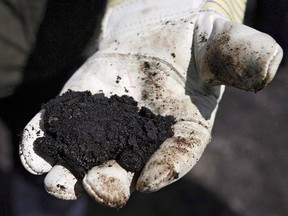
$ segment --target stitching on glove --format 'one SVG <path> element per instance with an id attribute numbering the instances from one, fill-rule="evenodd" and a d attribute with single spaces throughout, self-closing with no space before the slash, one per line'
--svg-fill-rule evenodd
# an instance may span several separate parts
<path id="1" fill-rule="evenodd" d="M 126 7 L 130 5 L 132 5 L 138 2 L 144 1 L 142 0 L 132 0 L 128 1 L 126 0 L 126 2 L 124 2 L 115 6 L 114 5 L 111 9 L 118 11 L 121 10 Z"/>
<path id="2" fill-rule="evenodd" d="M 167 15 L 159 16 L 154 18 L 150 18 L 145 20 L 142 20 L 137 22 L 131 23 L 128 25 L 124 25 L 119 27 L 119 30 L 117 30 L 117 33 L 127 32 L 131 32 L 140 29 L 143 31 L 143 28 L 150 25 L 151 26 L 154 24 L 161 24 L 161 22 L 164 22 L 172 20 L 172 21 L 176 21 L 182 18 L 184 19 L 190 16 L 194 13 L 197 13 L 198 11 L 187 10 L 178 13 Z M 111 32 L 108 32 L 104 38 L 111 38 Z M 183 14 L 184 12 L 184 16 Z"/>
<path id="3" fill-rule="evenodd" d="M 21 155 L 21 153 L 20 152 L 20 157 L 23 158 L 22 162 L 24 162 L 25 166 L 25 168 L 29 170 L 31 173 L 35 173 L 37 175 L 43 174 L 41 172 L 37 172 L 33 169 L 31 165 L 28 164 L 26 158 L 23 154 L 23 150 Z"/>
<path id="4" fill-rule="evenodd" d="M 101 202 L 99 203 L 104 203 L 109 206 L 114 206 L 116 205 L 112 203 L 107 200 L 106 201 L 102 198 L 96 193 L 95 192 L 90 185 L 86 183 L 85 186 L 86 190 L 87 190 L 91 193 L 92 193 L 93 196 L 91 196 L 95 199 L 96 198 L 97 200 L 95 201 Z"/>
<path id="5" fill-rule="evenodd" d="M 119 30 L 117 30 L 117 34 L 120 34 L 135 33 L 138 31 L 144 31 L 142 30 L 146 28 L 146 31 L 144 32 L 149 32 L 147 33 L 151 34 L 159 29 L 164 27 L 165 29 L 165 26 L 168 21 L 177 26 L 181 20 L 182 19 L 193 19 L 191 12 L 190 14 L 185 14 L 185 16 L 182 14 L 178 14 L 180 15 L 176 17 L 171 16 L 161 17 L 160 16 L 158 20 L 151 19 L 149 20 L 139 21 L 138 23 L 134 23 L 130 25 L 127 25 L 119 27 Z M 113 36 L 110 31 L 104 38 L 104 40 L 113 38 Z"/>
<path id="6" fill-rule="evenodd" d="M 27 153 L 30 153 L 29 155 L 25 156 L 24 153 L 23 149 L 25 148 L 23 142 L 20 142 L 19 153 L 22 163 L 25 163 L 22 165 L 25 165 L 25 168 L 30 171 L 30 172 L 35 174 L 37 175 L 41 175 L 42 173 L 43 172 L 38 172 L 34 170 L 32 166 L 26 161 L 28 161 L 27 158 L 28 156 L 28 160 L 29 159 L 31 155 L 30 151 Z M 22 138 L 23 140 L 23 137 Z"/>
<path id="7" fill-rule="evenodd" d="M 219 15 L 221 18 L 226 19 L 227 19 L 223 14 L 216 10 L 210 9 L 202 9 L 204 8 L 201 9 L 197 12 L 202 13 L 206 13 L 210 12 L 210 13 Z"/>
<path id="8" fill-rule="evenodd" d="M 116 206 L 118 205 L 112 202 L 109 202 L 109 200 L 105 200 L 99 196 L 98 195 L 87 182 L 84 185 L 85 189 L 91 193 L 92 193 L 93 196 L 91 196 L 95 199 L 95 198 L 99 200 L 95 200 L 97 201 L 99 201 L 99 202 L 112 207 Z"/>
<path id="9" fill-rule="evenodd" d="M 165 70 L 161 71 L 163 72 L 167 75 L 173 77 L 176 81 L 180 79 L 180 80 L 184 86 L 185 84 L 185 80 L 179 71 L 177 70 L 169 63 L 162 59 L 155 57 L 146 56 L 137 54 L 119 54 L 121 53 L 113 54 L 115 53 L 107 54 L 98 54 L 100 53 L 96 54 L 97 58 L 92 58 L 88 60 L 90 64 L 93 64 L 97 62 L 100 63 L 107 63 L 114 64 L 112 63 L 119 64 L 124 64 L 128 65 L 131 64 L 138 65 L 141 61 L 142 63 L 147 62 L 151 62 L 160 63 L 171 71 L 172 71 L 178 76 L 176 76 L 172 73 L 167 73 L 169 72 Z M 113 58 L 117 58 L 118 61 L 114 61 L 110 59 Z M 124 57 L 123 61 L 119 60 L 120 55 L 123 59 Z"/>
<path id="10" fill-rule="evenodd" d="M 277 55 L 279 51 L 278 49 L 275 49 L 275 51 L 271 57 L 268 62 L 269 62 L 266 67 L 266 71 L 265 69 L 266 72 L 264 77 L 266 78 L 262 81 L 266 83 L 267 79 L 266 81 L 267 78 L 269 81 L 268 73 L 270 69 L 271 64 L 273 61 L 273 60 Z"/>
<path id="11" fill-rule="evenodd" d="M 111 8 L 111 9 L 115 10 L 114 9 L 117 11 L 121 10 L 128 6 L 135 4 L 139 2 L 143 2 L 143 0 L 132 0 L 128 1 L 126 0 L 126 2 L 119 4 Z M 200 2 L 199 0 L 199 5 L 202 5 L 205 0 L 201 0 Z"/>

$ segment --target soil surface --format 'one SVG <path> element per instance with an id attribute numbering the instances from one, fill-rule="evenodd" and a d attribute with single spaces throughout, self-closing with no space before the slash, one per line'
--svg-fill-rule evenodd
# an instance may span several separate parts
<path id="1" fill-rule="evenodd" d="M 139 110 L 137 103 L 132 97 L 114 95 L 109 98 L 105 97 L 104 94 L 97 94 L 93 95 L 89 92 L 78 92 L 68 91 L 68 92 L 51 100 L 41 107 L 45 109 L 44 120 L 44 128 L 45 136 L 35 141 L 35 150 L 42 154 L 50 156 L 59 161 L 64 161 L 75 173 L 80 178 L 84 176 L 86 172 L 94 166 L 101 164 L 108 160 L 115 159 L 122 167 L 128 171 L 136 172 L 141 170 L 154 151 L 168 138 L 174 134 L 171 128 L 174 122 L 174 117 L 168 116 L 155 115 L 148 109 L 143 107 Z"/>

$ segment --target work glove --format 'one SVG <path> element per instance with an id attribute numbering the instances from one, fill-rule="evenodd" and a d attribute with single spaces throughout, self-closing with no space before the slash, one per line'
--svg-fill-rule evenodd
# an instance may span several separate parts
<path id="1" fill-rule="evenodd" d="M 90 91 L 94 94 L 101 93 L 108 97 L 115 94 L 119 96 L 124 95 L 132 96 L 138 103 L 139 108 L 143 106 L 149 108 L 153 113 L 163 115 L 172 115 L 175 119 L 175 123 L 172 127 L 175 136 L 167 139 L 151 157 L 141 172 L 137 173 L 128 172 L 113 160 L 104 163 L 89 170 L 83 179 L 77 179 L 64 164 L 37 154 L 34 150 L 34 141 L 38 138 L 44 136 L 42 120 L 46 110 L 41 110 L 25 127 L 22 141 L 20 145 L 20 157 L 25 168 L 33 174 L 41 175 L 48 172 L 44 181 L 47 192 L 61 199 L 77 199 L 85 191 L 98 202 L 111 207 L 121 207 L 126 204 L 131 193 L 135 190 L 142 192 L 154 192 L 176 181 L 185 175 L 198 161 L 211 138 L 211 132 L 219 102 L 224 91 L 224 85 L 232 86 L 243 90 L 258 92 L 272 80 L 282 58 L 282 51 L 279 45 L 269 36 L 239 23 L 242 19 L 245 5 L 244 1 L 231 1 L 230 5 L 220 7 L 218 2 L 197 0 L 156 0 L 109 2 L 102 25 L 102 32 L 99 43 L 99 49 L 70 79 L 65 85 L 61 93 L 62 94 L 70 89 L 74 91 Z M 224 9 L 235 7 L 235 10 Z"/>

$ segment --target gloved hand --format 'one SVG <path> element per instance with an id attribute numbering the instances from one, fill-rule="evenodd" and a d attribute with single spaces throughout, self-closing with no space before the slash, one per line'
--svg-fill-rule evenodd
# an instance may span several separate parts
<path id="1" fill-rule="evenodd" d="M 111 207 L 122 207 L 127 201 L 131 193 L 135 188 L 141 192 L 151 192 L 156 191 L 181 178 L 196 164 L 210 140 L 213 123 L 218 105 L 224 90 L 224 84 L 249 91 L 258 91 L 268 84 L 273 78 L 282 57 L 282 51 L 279 45 L 269 36 L 246 26 L 232 22 L 224 15 L 205 6 L 205 1 L 177 0 L 145 0 L 139 1 L 135 0 L 108 7 L 102 26 L 102 34 L 98 51 L 71 77 L 64 87 L 61 94 L 70 89 L 77 91 L 90 91 L 94 94 L 102 92 L 108 97 L 114 94 L 120 95 L 130 95 L 138 102 L 139 107 L 146 106 L 156 114 L 175 116 L 176 122 L 173 126 L 174 136 L 166 140 L 152 156 L 142 171 L 140 175 L 128 172 L 122 168 L 114 161 L 109 161 L 93 168 L 86 174 L 82 182 L 76 179 L 70 171 L 62 164 L 40 156 L 33 150 L 33 143 L 36 138 L 46 135 L 41 129 L 43 110 L 38 113 L 28 124 L 24 130 L 23 137 L 20 147 L 20 156 L 23 164 L 27 170 L 34 174 L 41 174 L 48 173 L 45 179 L 45 187 L 48 192 L 61 199 L 75 199 L 81 195 L 84 190 L 98 202 Z"/>

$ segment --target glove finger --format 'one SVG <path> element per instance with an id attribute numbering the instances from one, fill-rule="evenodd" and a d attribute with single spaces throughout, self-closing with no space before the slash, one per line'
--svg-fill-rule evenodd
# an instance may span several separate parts
<path id="1" fill-rule="evenodd" d="M 83 180 L 83 185 L 88 194 L 99 203 L 110 207 L 119 208 L 125 205 L 129 198 L 132 191 L 131 186 L 132 179 L 134 174 L 130 172 L 128 172 L 124 169 L 115 161 L 111 160 L 99 166 L 95 166 L 90 170 L 88 172 L 85 176 Z"/>
<path id="2" fill-rule="evenodd" d="M 21 142 L 19 148 L 19 152 L 21 161 L 26 170 L 33 174 L 39 175 L 50 171 L 52 167 L 55 162 L 52 158 L 44 157 L 41 156 L 37 154 L 34 149 L 34 142 L 37 138 L 45 136 L 44 135 L 44 133 L 42 129 L 43 128 L 43 124 L 42 117 L 44 113 L 44 109 L 34 116 L 34 117 L 26 126 L 24 129 Z"/>
<path id="3" fill-rule="evenodd" d="M 78 180 L 65 166 L 60 163 L 59 163 L 54 166 L 46 176 L 44 180 L 45 188 L 48 193 L 60 199 L 69 200 L 75 200 L 80 197 L 83 193 L 84 189 L 83 189 L 81 181 Z"/>
<path id="4" fill-rule="evenodd" d="M 204 45 L 198 47 L 196 59 L 198 63 L 198 67 L 203 75 L 206 83 L 209 85 L 216 85 L 223 84 L 249 91 L 259 91 L 272 81 L 275 75 L 283 56 L 283 52 L 281 48 L 273 38 L 266 34 L 244 25 L 232 23 L 222 19 L 215 19 L 213 26 L 213 32 L 210 37 Z M 204 29 L 199 28 L 194 41 L 201 41 L 201 37 L 203 37 Z"/>
<path id="5" fill-rule="evenodd" d="M 158 190 L 176 181 L 183 176 L 197 163 L 210 139 L 210 132 L 197 123 L 184 121 L 186 122 L 179 122 L 174 125 L 174 136 L 166 140 L 162 145 L 152 156 L 146 164 L 140 175 L 136 184 L 136 190 L 143 192 L 153 192 Z"/>

